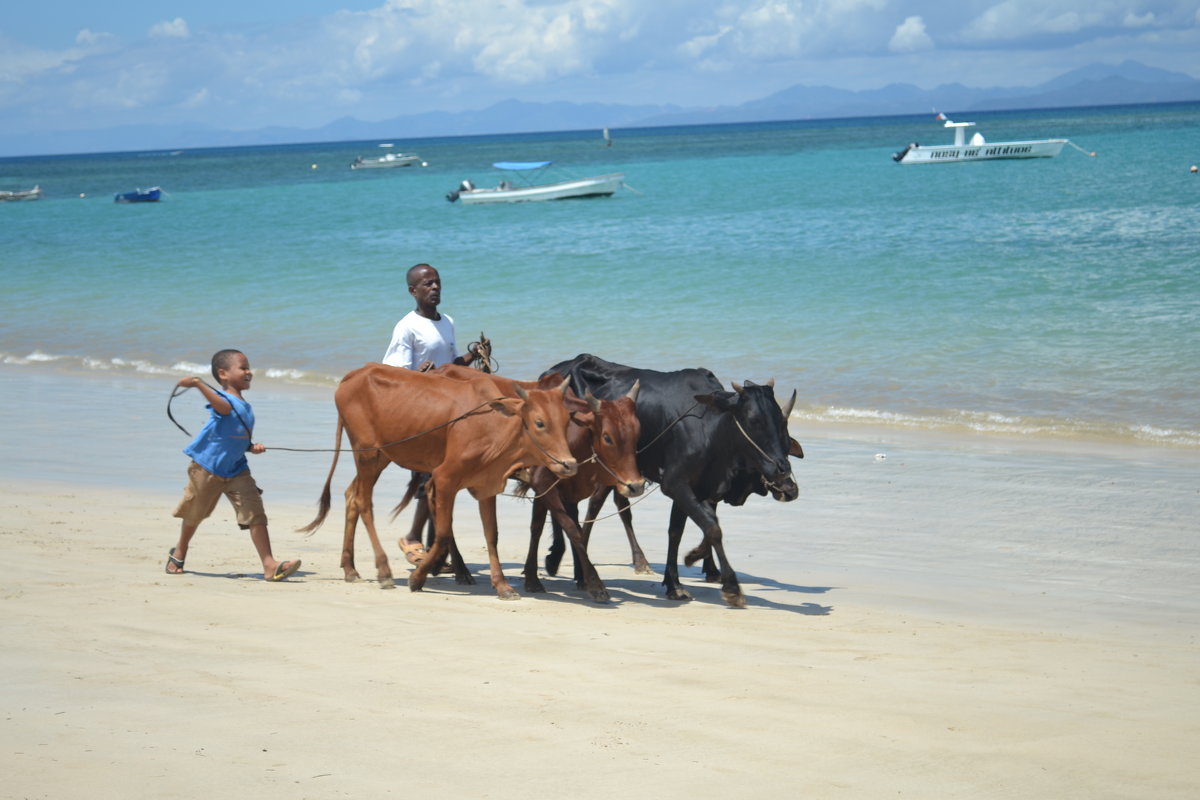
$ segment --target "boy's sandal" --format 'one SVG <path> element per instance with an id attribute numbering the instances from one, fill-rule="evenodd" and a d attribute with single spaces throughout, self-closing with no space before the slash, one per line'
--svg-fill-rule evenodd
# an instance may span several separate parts
<path id="1" fill-rule="evenodd" d="M 273 576 L 269 577 L 269 581 L 282 581 L 289 577 L 299 570 L 301 563 L 301 559 L 289 560 L 291 561 L 280 562 L 275 569 Z"/>
<path id="2" fill-rule="evenodd" d="M 174 557 L 175 548 L 173 546 L 169 552 L 168 560 L 164 568 L 166 573 L 172 575 L 184 574 L 184 560 Z M 175 571 L 170 568 L 173 563 L 177 568 Z"/>

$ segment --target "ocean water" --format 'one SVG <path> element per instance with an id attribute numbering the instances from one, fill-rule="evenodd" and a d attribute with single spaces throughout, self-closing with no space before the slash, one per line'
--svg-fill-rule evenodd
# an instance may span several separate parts
<path id="1" fill-rule="evenodd" d="M 598 131 L 393 141 L 399 151 L 419 153 L 428 166 L 382 171 L 350 171 L 350 160 L 385 153 L 373 142 L 0 159 L 0 188 L 43 187 L 44 201 L 0 205 L 0 360 L 8 371 L 52 365 L 95 375 L 203 373 L 211 352 L 230 345 L 244 350 L 260 375 L 328 387 L 347 371 L 381 357 L 395 321 L 412 307 L 403 272 L 418 261 L 438 266 L 444 281 L 442 309 L 455 317 L 461 347 L 485 331 L 504 374 L 525 379 L 580 351 L 659 370 L 706 365 L 726 382 L 775 379 L 782 393 L 798 390 L 797 421 L 1141 442 L 1200 448 L 1200 177 L 1188 171 L 1200 158 L 1200 103 L 1153 106 L 965 114 L 989 140 L 1067 137 L 1096 157 L 1068 147 L 1055 159 L 900 167 L 890 155 L 914 139 L 929 144 L 951 140 L 932 115 L 613 131 L 609 148 Z M 493 161 L 547 159 L 576 175 L 623 171 L 629 188 L 606 199 L 477 207 L 447 203 L 444 195 L 465 178 L 491 186 Z M 159 204 L 113 205 L 112 193 L 155 184 L 167 193 Z"/>

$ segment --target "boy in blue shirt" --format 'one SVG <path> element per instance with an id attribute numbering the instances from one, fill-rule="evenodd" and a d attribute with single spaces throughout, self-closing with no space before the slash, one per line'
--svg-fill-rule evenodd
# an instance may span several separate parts
<path id="1" fill-rule="evenodd" d="M 250 388 L 252 373 L 246 356 L 238 350 L 225 349 L 212 356 L 211 372 L 222 388 L 220 392 L 211 388 L 200 377 L 186 377 L 177 382 L 179 387 L 194 387 L 204 395 L 211 413 L 205 425 L 183 452 L 192 458 L 183 498 L 172 515 L 182 520 L 179 541 L 171 550 L 165 568 L 166 574 L 182 574 L 189 544 L 200 523 L 211 514 L 223 493 L 229 499 L 235 510 L 239 527 L 248 530 L 263 567 L 265 580 L 281 581 L 295 573 L 301 565 L 301 560 L 279 561 L 272 554 L 265 511 L 261 499 L 261 491 L 251 476 L 245 453 L 263 453 L 266 448 L 261 444 L 250 444 L 255 415 L 250 405 L 241 394 Z"/>

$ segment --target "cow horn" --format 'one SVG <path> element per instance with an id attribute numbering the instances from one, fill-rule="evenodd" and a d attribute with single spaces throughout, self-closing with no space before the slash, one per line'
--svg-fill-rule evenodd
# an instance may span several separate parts
<path id="1" fill-rule="evenodd" d="M 640 379 L 634 381 L 634 383 L 630 389 L 626 396 L 631 400 L 635 402 L 640 390 Z"/>
<path id="2" fill-rule="evenodd" d="M 772 387 L 773 388 L 775 384 L 775 379 L 772 377 L 767 381 L 765 385 L 768 387 Z"/>
<path id="3" fill-rule="evenodd" d="M 732 382 L 732 387 L 736 392 L 737 394 L 742 395 L 744 390 L 743 386 L 736 382 Z"/>
<path id="4" fill-rule="evenodd" d="M 586 389 L 584 398 L 593 412 L 600 412 L 600 402 L 592 393 L 590 389 Z"/>
<path id="5" fill-rule="evenodd" d="M 524 388 L 519 384 L 515 380 L 513 384 L 516 394 L 520 399 L 524 400 L 528 400 L 528 394 Z"/>
<path id="6" fill-rule="evenodd" d="M 794 408 L 797 398 L 797 390 L 793 390 L 792 395 L 786 407 L 782 408 L 783 413 L 785 420 L 789 418 L 791 413 Z"/>
<path id="7" fill-rule="evenodd" d="M 559 390 L 565 399 L 569 387 L 570 379 L 569 377 L 565 378 L 559 388 Z"/>

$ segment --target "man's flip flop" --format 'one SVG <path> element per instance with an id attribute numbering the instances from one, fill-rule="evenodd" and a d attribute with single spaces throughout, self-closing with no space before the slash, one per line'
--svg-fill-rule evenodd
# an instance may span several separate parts
<path id="1" fill-rule="evenodd" d="M 425 559 L 428 552 L 422 544 L 409 542 L 407 540 L 401 539 L 399 543 L 407 561 L 414 566 L 419 566 Z"/>
<path id="2" fill-rule="evenodd" d="M 184 559 L 179 559 L 174 556 L 175 549 L 173 546 L 169 551 L 168 561 L 164 568 L 166 574 L 173 575 L 184 574 Z M 170 568 L 172 563 L 177 567 L 177 571 L 174 571 Z"/>
<path id="3" fill-rule="evenodd" d="M 281 581 L 293 575 L 301 567 L 301 560 L 297 559 L 289 561 L 280 562 L 277 566 L 273 576 L 268 579 L 272 581 Z"/>

